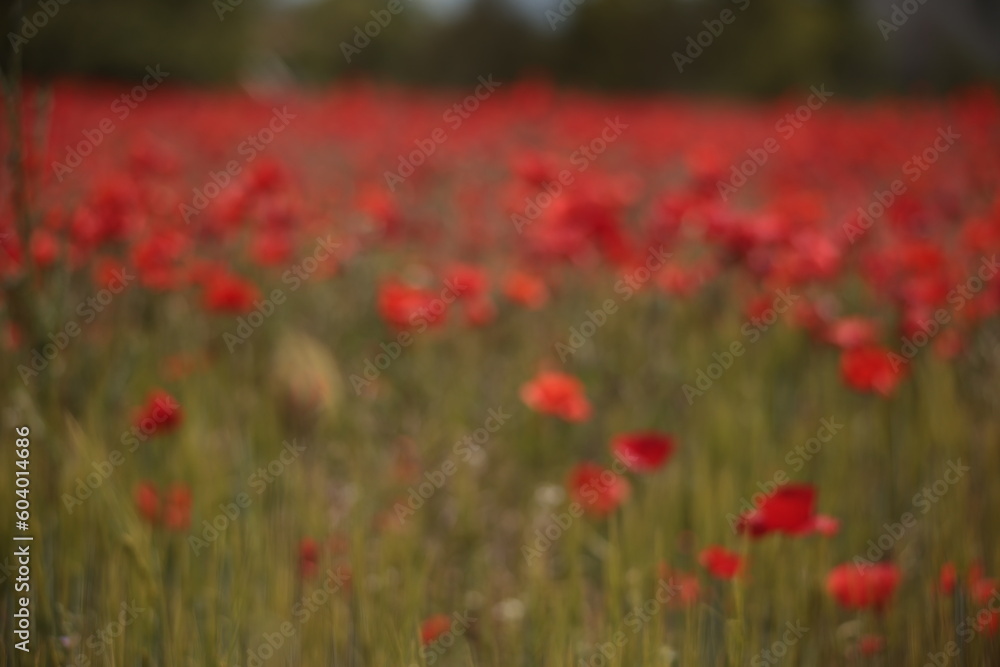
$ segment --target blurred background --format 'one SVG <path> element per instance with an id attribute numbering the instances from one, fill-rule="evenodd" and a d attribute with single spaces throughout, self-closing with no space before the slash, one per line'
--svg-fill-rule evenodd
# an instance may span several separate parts
<path id="1" fill-rule="evenodd" d="M 358 30 L 389 5 L 389 0 L 37 0 L 21 3 L 26 15 L 58 6 L 57 15 L 24 46 L 26 72 L 39 77 L 83 76 L 130 80 L 141 79 L 146 65 L 159 64 L 175 79 L 202 84 L 231 84 L 262 79 L 316 86 L 349 76 L 424 85 L 465 84 L 484 73 L 501 79 L 542 78 L 569 86 L 615 90 L 656 90 L 766 96 L 822 82 L 835 91 L 860 96 L 889 92 L 931 93 L 1000 79 L 1000 3 L 996 0 L 398 0 L 403 9 L 348 63 L 343 44 L 355 45 Z M 737 18 L 680 74 L 673 57 L 726 8 Z M 9 42 L 22 26 L 6 11 L 4 32 Z M 893 13 L 906 21 L 905 30 L 890 30 Z"/>

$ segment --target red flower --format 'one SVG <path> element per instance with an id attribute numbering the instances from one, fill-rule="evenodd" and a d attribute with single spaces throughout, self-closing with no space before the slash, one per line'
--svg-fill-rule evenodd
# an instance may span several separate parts
<path id="1" fill-rule="evenodd" d="M 164 524 L 167 529 L 180 532 L 190 529 L 191 515 L 192 495 L 190 490 L 187 486 L 178 484 L 170 487 L 166 495 L 166 500 L 163 513 Z"/>
<path id="2" fill-rule="evenodd" d="M 292 244 L 287 234 L 280 231 L 265 231 L 257 235 L 253 242 L 251 253 L 255 262 L 260 266 L 271 267 L 290 262 L 292 254 Z"/>
<path id="3" fill-rule="evenodd" d="M 890 396 L 904 375 L 907 362 L 900 356 L 877 347 L 862 347 L 843 351 L 841 358 L 841 373 L 844 380 L 851 388 L 863 392 L 876 392 L 884 396 Z"/>
<path id="4" fill-rule="evenodd" d="M 451 288 L 458 298 L 475 300 L 484 295 L 489 286 L 489 281 L 484 271 L 478 267 L 467 264 L 455 264 L 446 271 L 444 280 L 445 284 Z"/>
<path id="5" fill-rule="evenodd" d="M 40 268 L 45 268 L 54 263 L 58 256 L 60 247 L 57 239 L 52 233 L 44 229 L 38 229 L 32 233 L 30 241 L 30 250 L 33 262 Z"/>
<path id="6" fill-rule="evenodd" d="M 161 511 L 161 504 L 158 490 L 154 484 L 147 481 L 143 481 L 138 484 L 135 489 L 133 495 L 137 510 L 142 517 L 151 524 L 159 523 Z"/>
<path id="7" fill-rule="evenodd" d="M 590 462 L 583 462 L 575 466 L 570 472 L 567 484 L 572 500 L 582 505 L 585 511 L 596 516 L 604 516 L 614 511 L 630 496 L 631 488 L 627 480 L 612 471 Z"/>
<path id="8" fill-rule="evenodd" d="M 840 520 L 834 517 L 826 515 L 816 515 L 812 521 L 812 531 L 820 534 L 825 537 L 832 537 L 839 533 L 841 524 Z"/>
<path id="9" fill-rule="evenodd" d="M 639 432 L 619 435 L 612 440 L 611 448 L 614 455 L 633 471 L 640 472 L 646 472 L 658 469 L 664 465 L 672 455 L 675 449 L 675 440 L 669 435 L 652 432 Z"/>
<path id="10" fill-rule="evenodd" d="M 450 632 L 452 624 L 452 618 L 445 614 L 436 614 L 424 620 L 421 626 L 421 641 L 422 645 L 426 646 L 433 643 L 443 635 Z"/>
<path id="11" fill-rule="evenodd" d="M 870 634 L 862 636 L 858 641 L 858 650 L 862 656 L 870 656 L 878 654 L 885 650 L 886 642 L 883 636 Z"/>
<path id="12" fill-rule="evenodd" d="M 214 274 L 206 281 L 204 301 L 206 308 L 215 312 L 241 314 L 251 311 L 260 295 L 259 291 L 254 284 L 237 276 L 220 272 Z"/>
<path id="13" fill-rule="evenodd" d="M 146 437 L 165 434 L 176 429 L 183 420 L 183 413 L 179 404 L 173 396 L 163 390 L 157 389 L 150 393 L 144 406 L 139 409 L 133 421 L 133 435 L 137 437 L 141 434 Z"/>
<path id="14" fill-rule="evenodd" d="M 378 297 L 378 310 L 383 319 L 390 325 L 398 329 L 408 329 L 416 326 L 422 321 L 428 325 L 440 324 L 445 321 L 447 306 L 446 302 L 430 291 L 405 285 L 391 280 L 380 287 Z"/>
<path id="15" fill-rule="evenodd" d="M 300 576 L 304 579 L 314 577 L 318 570 L 319 554 L 319 545 L 313 538 L 305 537 L 300 541 L 299 548 L 299 570 Z"/>
<path id="16" fill-rule="evenodd" d="M 696 603 L 700 596 L 700 584 L 697 576 L 692 573 L 686 573 L 679 570 L 673 570 L 667 562 L 661 561 L 658 565 L 658 571 L 660 582 L 666 582 L 669 587 L 671 605 L 675 607 L 688 607 Z"/>
<path id="17" fill-rule="evenodd" d="M 979 605 L 986 605 L 990 600 L 1000 589 L 996 580 L 992 578 L 980 578 L 970 584 L 969 588 L 972 599 Z"/>
<path id="18" fill-rule="evenodd" d="M 859 567 L 849 562 L 833 568 L 827 577 L 826 586 L 828 593 L 842 606 L 848 609 L 860 609 L 871 608 L 878 611 L 886 606 L 898 586 L 901 576 L 899 568 L 892 563 L 878 563 L 873 565 Z"/>
<path id="19" fill-rule="evenodd" d="M 464 311 L 466 322 L 471 326 L 477 327 L 486 325 L 490 323 L 496 318 L 497 310 L 492 300 L 488 297 L 479 297 L 466 301 Z"/>
<path id="20" fill-rule="evenodd" d="M 875 344 L 878 336 L 878 332 L 876 324 L 870 320 L 860 317 L 846 317 L 832 323 L 826 330 L 826 340 L 833 345 L 845 349 L 852 349 Z"/>
<path id="21" fill-rule="evenodd" d="M 508 275 L 504 282 L 503 290 L 506 297 L 511 301 L 532 310 L 536 310 L 542 307 L 548 299 L 548 291 L 544 281 L 528 273 L 517 271 Z"/>
<path id="22" fill-rule="evenodd" d="M 528 407 L 540 413 L 558 416 L 567 421 L 579 422 L 588 419 L 591 413 L 591 406 L 584 393 L 584 387 L 581 381 L 574 377 L 563 373 L 551 371 L 542 371 L 532 380 L 522 386 L 520 390 L 521 399 Z"/>
<path id="23" fill-rule="evenodd" d="M 948 562 L 943 565 L 940 571 L 938 587 L 939 591 L 945 595 L 952 595 L 957 583 L 957 569 L 953 562 Z"/>
<path id="24" fill-rule="evenodd" d="M 712 545 L 703 550 L 699 557 L 699 563 L 708 570 L 711 575 L 720 579 L 732 579 L 740 574 L 744 566 L 743 558 L 736 552 L 728 550 L 718 545 Z"/>
<path id="25" fill-rule="evenodd" d="M 737 526 L 738 532 L 749 531 L 750 536 L 759 537 L 775 531 L 791 535 L 796 535 L 811 531 L 815 528 L 814 515 L 816 500 L 816 492 L 813 486 L 805 484 L 789 484 L 778 489 L 770 496 L 765 499 L 757 509 L 742 515 Z"/>
<path id="26" fill-rule="evenodd" d="M 978 632 L 987 634 L 991 636 L 995 635 L 1000 629 L 1000 611 L 992 611 L 989 609 L 980 609 L 975 618 L 974 629 Z"/>

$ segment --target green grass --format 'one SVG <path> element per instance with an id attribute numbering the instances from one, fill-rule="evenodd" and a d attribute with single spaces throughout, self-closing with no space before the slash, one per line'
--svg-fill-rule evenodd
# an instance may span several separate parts
<path id="1" fill-rule="evenodd" d="M 989 575 L 1000 559 L 993 512 L 998 503 L 997 360 L 985 329 L 958 362 L 941 362 L 929 348 L 918 355 L 911 376 L 890 400 L 856 394 L 842 386 L 836 350 L 817 345 L 783 319 L 764 334 L 691 406 L 681 388 L 742 334 L 742 279 L 731 275 L 694 300 L 681 302 L 647 290 L 628 301 L 564 364 L 552 347 L 613 293 L 616 276 L 606 272 L 568 286 L 543 312 L 525 312 L 503 302 L 495 325 L 468 330 L 456 323 L 423 333 L 358 397 L 347 379 L 395 336 L 374 312 L 376 260 L 363 259 L 346 266 L 342 276 L 301 288 L 232 355 L 221 341 L 236 318 L 204 316 L 194 294 L 153 298 L 131 287 L 28 389 L 12 371 L 0 386 L 5 443 L 13 442 L 15 424 L 32 427 L 33 653 L 21 656 L 11 648 L 12 580 L 4 580 L 0 665 L 498 665 L 757 665 L 791 622 L 809 629 L 775 665 L 920 664 L 955 638 L 955 624 L 977 609 L 964 592 L 951 599 L 933 592 L 941 564 L 983 562 Z M 675 434 L 680 449 L 665 469 L 632 479 L 633 498 L 608 519 L 577 519 L 530 565 L 521 551 L 568 503 L 557 495 L 572 464 L 587 458 L 610 465 L 609 440 L 619 432 L 651 428 Z M 748 541 L 732 533 L 726 518 L 778 471 L 819 486 L 819 510 L 843 521 L 838 536 Z M 905 574 L 891 608 L 882 616 L 841 611 L 823 590 L 827 571 L 864 553 L 906 511 L 918 520 L 886 553 Z M 185 415 L 178 431 L 142 444 L 71 514 L 61 498 L 121 445 L 135 407 L 158 385 L 177 396 Z M 527 410 L 517 392 L 544 362 L 580 377 L 595 410 L 589 422 L 571 425 Z M 143 479 L 189 484 L 194 498 L 190 533 L 172 533 L 144 522 L 133 507 L 132 488 Z M 702 596 L 689 608 L 660 604 L 652 614 L 634 612 L 655 596 L 660 561 L 700 576 Z M 476 621 L 442 652 L 420 653 L 420 623 L 432 614 L 469 613 Z M 746 575 L 733 582 L 712 580 L 696 561 L 701 548 L 716 543 L 742 551 L 750 558 Z M 453 459 L 455 472 L 402 526 L 392 509 L 422 477 Z M 482 425 L 492 407 L 512 416 L 468 463 L 453 453 L 454 444 Z M 924 514 L 912 498 L 958 459 L 972 469 Z M 196 556 L 188 541 L 242 492 L 252 501 Z M 259 493 L 247 480 L 295 438 L 307 448 Z M 797 472 L 784 458 L 814 435 L 826 417 L 844 427 Z M 289 385 L 316 378 L 329 388 L 316 411 L 288 401 Z M 963 665 L 996 664 L 998 639 L 978 635 L 962 648 Z M 322 543 L 318 578 L 298 577 L 298 542 L 308 535 Z M 885 653 L 852 662 L 847 656 L 862 634 L 884 634 Z M 13 508 L 13 457 L 9 447 L 0 462 L 0 506 Z M 247 657 L 286 623 L 294 630 L 270 659 L 257 663 Z M 116 620 L 124 602 L 144 610 L 109 642 L 93 641 Z M 169 380 L 164 362 L 182 351 L 200 360 L 198 370 Z M 317 597 L 327 575 L 350 568 L 350 585 Z M 305 359 L 286 359 L 288 347 L 315 350 Z M 3 520 L 0 539 L 11 545 L 12 521 Z M 327 544 L 335 536 L 343 547 L 335 554 Z M 265 291 L 278 280 L 261 278 Z"/>

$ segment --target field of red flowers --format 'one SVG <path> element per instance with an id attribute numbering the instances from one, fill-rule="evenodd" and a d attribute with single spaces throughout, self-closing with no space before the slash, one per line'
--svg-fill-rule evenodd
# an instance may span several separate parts
<path id="1" fill-rule="evenodd" d="M 821 86 L 765 102 L 647 96 L 608 97 L 483 76 L 471 90 L 418 91 L 364 83 L 311 92 L 221 92 L 184 88 L 153 70 L 133 89 L 76 82 L 26 90 L 22 105 L 6 104 L 0 219 L 2 462 L 0 665 L 561 665 L 580 667 L 743 665 L 1000 665 L 1000 535 L 991 512 L 1000 507 L 1000 279 L 1000 95 L 984 88 L 937 98 L 851 100 Z"/>

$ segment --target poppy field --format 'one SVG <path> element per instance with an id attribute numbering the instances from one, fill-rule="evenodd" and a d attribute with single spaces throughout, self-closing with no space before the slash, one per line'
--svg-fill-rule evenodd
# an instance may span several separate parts
<path id="1" fill-rule="evenodd" d="M 643 94 L 600 95 L 483 75 L 467 89 L 430 90 L 357 82 L 311 91 L 225 91 L 188 88 L 154 67 L 135 88 L 68 82 L 26 89 L 16 105 L 5 100 L 0 220 L 0 405 L 1 665 L 178 665 L 525 666 L 1000 665 L 1000 447 L 1000 122 L 1000 95 L 984 87 L 937 97 L 850 99 L 820 84 L 765 102 Z"/>

